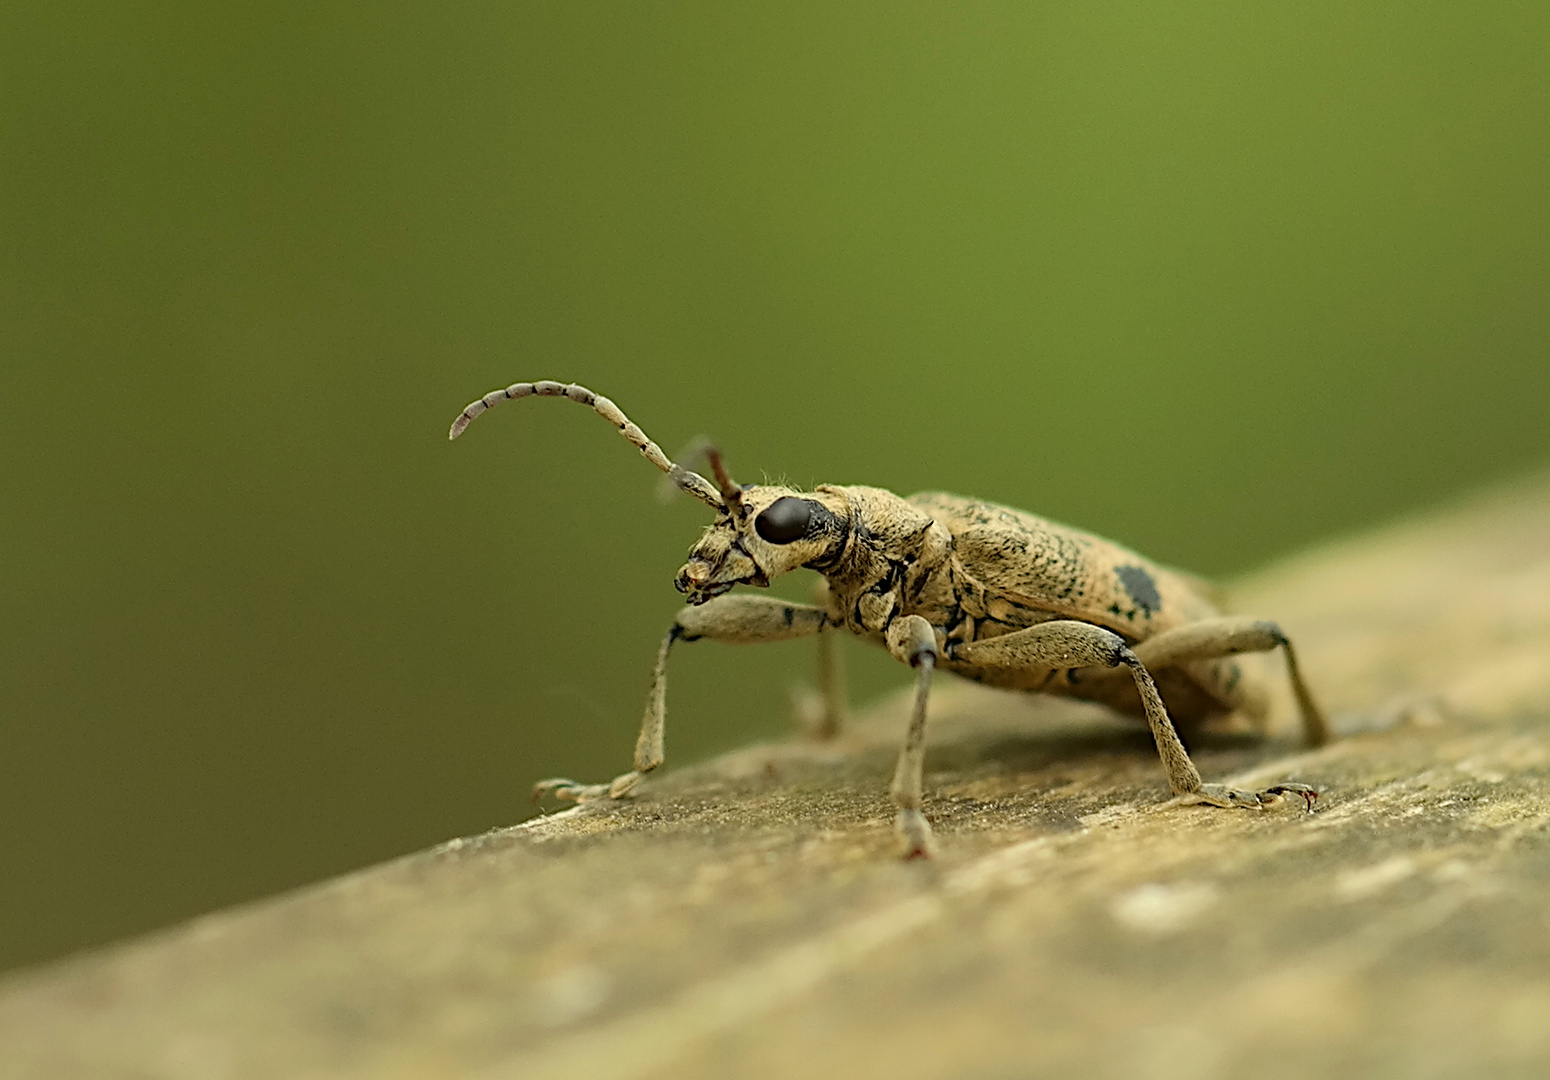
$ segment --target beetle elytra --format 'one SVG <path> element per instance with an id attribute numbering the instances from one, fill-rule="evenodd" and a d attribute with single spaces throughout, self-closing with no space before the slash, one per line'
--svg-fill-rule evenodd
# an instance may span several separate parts
<path id="1" fill-rule="evenodd" d="M 1293 793 L 1312 805 L 1317 792 L 1306 784 L 1285 783 L 1249 793 L 1203 782 L 1174 728 L 1158 684 L 1166 691 L 1173 714 L 1187 721 L 1262 708 L 1262 700 L 1231 655 L 1282 649 L 1309 744 L 1320 745 L 1330 738 L 1327 723 L 1304 683 L 1290 641 L 1274 622 L 1222 614 L 1193 578 L 1161 567 L 1108 540 L 995 504 L 936 492 L 903 497 L 873 487 L 820 485 L 812 491 L 733 483 L 716 451 L 708 451 L 715 483 L 673 462 L 609 400 L 580 385 L 541 381 L 514 384 L 471 403 L 452 425 L 449 438 L 456 439 L 476 417 L 497 403 L 529 396 L 563 397 L 593 408 L 673 482 L 717 513 L 674 580 L 688 601 L 661 642 L 631 770 L 607 784 L 583 785 L 567 779 L 542 780 L 535 791 L 577 801 L 627 797 L 664 758 L 665 679 L 668 654 L 676 643 L 704 639 L 743 643 L 820 636 L 841 628 L 879 645 L 916 670 L 916 693 L 911 719 L 890 788 L 905 855 L 928 855 L 932 829 L 921 812 L 925 722 L 932 675 L 939 668 L 989 685 L 1096 701 L 1147 719 L 1172 791 L 1182 802 L 1259 809 Z M 766 586 L 777 576 L 799 568 L 815 570 L 827 584 L 823 604 L 812 605 L 730 592 L 737 585 Z M 829 701 L 829 715 L 838 716 L 843 704 Z"/>

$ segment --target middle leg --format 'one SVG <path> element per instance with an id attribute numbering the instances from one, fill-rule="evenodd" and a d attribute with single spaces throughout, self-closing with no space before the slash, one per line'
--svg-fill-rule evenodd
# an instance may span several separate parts
<path id="1" fill-rule="evenodd" d="M 928 857 L 932 847 L 932 830 L 921 810 L 923 791 L 924 734 L 931 678 L 938 658 L 938 648 L 935 633 L 929 622 L 918 614 L 895 619 L 889 626 L 886 635 L 886 644 L 891 654 L 917 671 L 916 694 L 905 742 L 901 749 L 890 790 L 897 807 L 896 828 L 903 843 L 904 858 Z"/>

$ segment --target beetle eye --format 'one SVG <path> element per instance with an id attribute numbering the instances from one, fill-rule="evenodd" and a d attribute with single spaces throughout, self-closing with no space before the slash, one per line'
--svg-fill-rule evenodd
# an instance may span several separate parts
<path id="1" fill-rule="evenodd" d="M 792 497 L 782 497 L 758 515 L 755 521 L 755 528 L 759 536 L 766 541 L 775 544 L 786 544 L 802 538 L 806 533 L 812 517 L 812 504 L 806 500 Z"/>

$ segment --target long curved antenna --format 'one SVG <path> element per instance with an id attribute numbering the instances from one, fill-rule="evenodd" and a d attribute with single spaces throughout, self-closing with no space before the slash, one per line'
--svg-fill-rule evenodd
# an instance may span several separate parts
<path id="1" fill-rule="evenodd" d="M 490 408 L 505 401 L 532 396 L 561 397 L 589 406 L 611 424 L 655 466 L 671 477 L 676 485 L 717 511 L 727 510 L 715 486 L 703 477 L 674 463 L 610 400 L 578 384 L 564 384 L 554 381 L 544 380 L 530 383 L 516 383 L 503 389 L 494 390 L 468 405 L 450 427 L 449 440 L 456 440 L 474 419 Z"/>

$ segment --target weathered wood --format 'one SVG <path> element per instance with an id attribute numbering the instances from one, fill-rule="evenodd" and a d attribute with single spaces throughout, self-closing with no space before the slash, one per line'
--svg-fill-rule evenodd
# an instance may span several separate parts
<path id="1" fill-rule="evenodd" d="M 463 841 L 0 982 L 0 1075 L 23 1077 L 768 1077 L 850 1075 L 898 1077 L 1133 1076 L 1206 1080 L 1250 1071 L 1328 1076 L 1546 1076 L 1550 1067 L 1550 485 L 1542 478 L 1368 538 L 1311 552 L 1242 584 L 1233 607 L 1279 619 L 1299 644 L 1309 678 L 1348 736 L 1317 752 L 1222 732 L 1194 740 L 1202 772 L 1242 786 L 1295 776 L 1327 789 L 1317 815 L 1172 807 L 1147 732 L 1092 708 L 943 683 L 933 705 L 927 803 L 942 849 L 930 864 L 895 861 L 887 783 L 907 698 L 881 702 L 836 744 L 764 745 L 654 779 L 634 805 L 573 811 Z"/>

